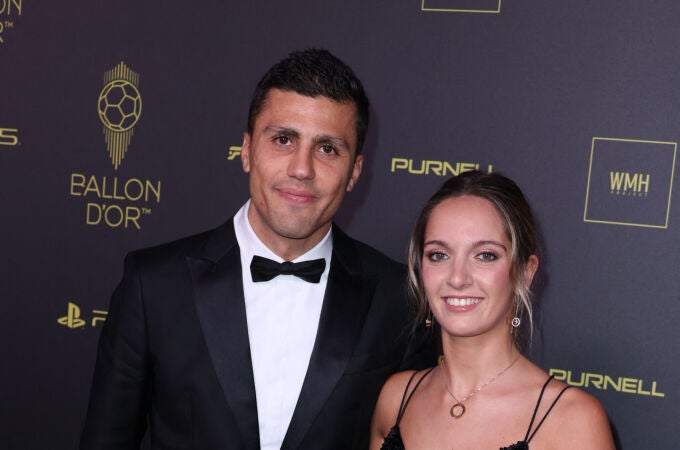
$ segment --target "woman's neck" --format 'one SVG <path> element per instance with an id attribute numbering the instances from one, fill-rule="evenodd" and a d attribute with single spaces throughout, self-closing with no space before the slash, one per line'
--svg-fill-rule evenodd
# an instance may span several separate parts
<path id="1" fill-rule="evenodd" d="M 480 337 L 453 337 L 445 336 L 443 340 L 443 360 L 439 367 L 444 373 L 449 389 L 466 393 L 478 388 L 500 374 L 508 371 L 521 356 L 521 352 L 516 348 L 511 338 L 494 340 Z"/>

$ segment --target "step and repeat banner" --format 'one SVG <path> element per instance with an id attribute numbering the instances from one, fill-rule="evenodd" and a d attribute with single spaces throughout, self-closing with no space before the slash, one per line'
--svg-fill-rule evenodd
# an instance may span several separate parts
<path id="1" fill-rule="evenodd" d="M 279 1 L 242 0 L 172 1 L 0 0 L 0 307 L 0 442 L 3 449 L 75 449 L 85 415 L 97 341 L 126 252 L 218 226 L 247 200 L 247 181 L 238 159 L 250 96 L 263 71 L 294 49 L 325 46 L 352 66 L 363 81 L 373 105 L 364 174 L 337 219 L 349 234 L 404 262 L 409 233 L 420 206 L 446 178 L 473 168 L 501 172 L 515 179 L 526 193 L 540 222 L 543 250 L 537 293 L 542 303 L 532 350 L 533 358 L 556 377 L 596 395 L 606 407 L 620 449 L 664 449 L 677 447 L 680 394 L 680 233 L 676 171 L 680 123 L 680 1 L 411 0 Z"/>

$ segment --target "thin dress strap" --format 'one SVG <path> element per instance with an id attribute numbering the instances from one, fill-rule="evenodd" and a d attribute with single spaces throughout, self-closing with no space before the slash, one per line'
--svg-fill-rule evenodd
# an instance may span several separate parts
<path id="1" fill-rule="evenodd" d="M 552 374 L 544 384 L 542 388 L 536 405 L 526 434 L 524 440 L 527 444 L 529 443 L 543 423 L 564 392 L 572 386 L 568 385 L 562 389 L 558 395 L 554 400 L 550 406 L 541 420 L 533 431 L 531 432 L 532 427 L 540 404 L 546 388 L 550 382 L 553 378 Z"/>
<path id="2" fill-rule="evenodd" d="M 407 397 L 407 393 L 412 382 L 414 378 L 418 371 L 414 372 L 411 376 L 404 391 L 402 399 L 395 426 L 398 426 L 405 412 L 405 410 L 413 395 L 423 380 L 436 366 L 434 366 L 426 371 L 422 376 L 416 383 L 413 389 Z"/>

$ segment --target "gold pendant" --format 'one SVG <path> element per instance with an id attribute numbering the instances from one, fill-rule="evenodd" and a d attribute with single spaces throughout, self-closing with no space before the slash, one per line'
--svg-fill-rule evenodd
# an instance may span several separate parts
<path id="1" fill-rule="evenodd" d="M 466 409 L 464 405 L 462 403 L 458 402 L 451 407 L 450 411 L 450 415 L 454 418 L 459 418 L 464 415 Z"/>

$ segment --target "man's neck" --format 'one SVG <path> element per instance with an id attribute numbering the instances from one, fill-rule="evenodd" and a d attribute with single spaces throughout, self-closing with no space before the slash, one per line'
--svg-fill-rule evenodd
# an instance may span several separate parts
<path id="1" fill-rule="evenodd" d="M 277 236 L 273 239 L 264 237 L 256 230 L 254 230 L 256 234 L 263 244 L 269 248 L 272 252 L 286 261 L 292 261 L 314 248 L 323 238 L 328 232 L 330 225 L 326 229 L 319 230 L 312 235 L 302 239 L 294 239 Z"/>
<path id="2" fill-rule="evenodd" d="M 308 252 L 321 242 L 328 233 L 331 227 L 331 222 L 326 226 L 314 231 L 312 234 L 303 238 L 291 238 L 279 235 L 268 229 L 259 227 L 250 220 L 250 215 L 246 216 L 251 228 L 259 240 L 270 250 L 285 261 L 292 261 Z"/>

